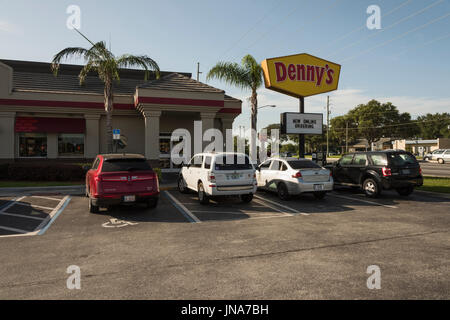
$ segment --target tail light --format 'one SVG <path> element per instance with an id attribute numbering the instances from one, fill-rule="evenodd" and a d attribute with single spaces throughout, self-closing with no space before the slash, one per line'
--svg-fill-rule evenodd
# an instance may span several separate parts
<path id="1" fill-rule="evenodd" d="M 382 169 L 382 173 L 384 177 L 391 176 L 392 174 L 391 169 L 386 167 L 383 167 Z"/>
<path id="2" fill-rule="evenodd" d="M 215 179 L 216 179 L 214 174 L 210 174 L 208 177 L 208 181 L 214 183 L 215 183 Z"/>
<path id="3" fill-rule="evenodd" d="M 422 170 L 419 166 L 419 175 L 422 175 Z"/>
<path id="4" fill-rule="evenodd" d="M 294 178 L 301 178 L 302 176 L 301 172 L 299 171 L 294 175 L 291 176 Z"/>

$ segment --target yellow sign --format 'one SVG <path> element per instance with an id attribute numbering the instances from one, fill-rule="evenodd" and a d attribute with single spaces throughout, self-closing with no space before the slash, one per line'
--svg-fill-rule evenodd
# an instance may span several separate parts
<path id="1" fill-rule="evenodd" d="M 337 90 L 341 66 L 337 64 L 327 61 L 305 53 L 294 55 L 267 59 L 262 62 L 262 66 L 264 73 L 265 84 L 266 88 L 295 97 L 305 97 L 335 90 Z"/>

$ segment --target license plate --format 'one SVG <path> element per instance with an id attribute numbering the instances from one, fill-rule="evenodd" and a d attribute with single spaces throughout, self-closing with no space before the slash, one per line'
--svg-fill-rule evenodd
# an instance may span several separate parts
<path id="1" fill-rule="evenodd" d="M 232 175 L 227 175 L 228 180 L 236 180 L 240 178 L 240 175 L 238 174 L 230 174 Z"/>
<path id="2" fill-rule="evenodd" d="M 315 184 L 314 187 L 314 191 L 322 191 L 324 189 L 324 185 L 322 184 Z"/>
<path id="3" fill-rule="evenodd" d="M 124 202 L 135 202 L 136 197 L 134 196 L 136 195 L 130 195 L 128 196 L 124 196 Z"/>
<path id="4" fill-rule="evenodd" d="M 408 169 L 403 169 L 402 172 L 404 174 L 409 174 L 412 172 Z"/>

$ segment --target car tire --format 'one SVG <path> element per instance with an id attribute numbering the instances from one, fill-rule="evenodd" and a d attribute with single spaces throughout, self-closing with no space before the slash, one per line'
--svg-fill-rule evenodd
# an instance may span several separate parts
<path id="1" fill-rule="evenodd" d="M 253 199 L 253 194 L 243 194 L 245 195 L 240 195 L 240 198 L 243 203 L 250 203 Z"/>
<path id="2" fill-rule="evenodd" d="M 209 198 L 206 193 L 204 189 L 203 183 L 199 181 L 197 190 L 198 192 L 198 196 L 200 204 L 205 205 L 209 203 Z"/>
<path id="3" fill-rule="evenodd" d="M 95 206 L 93 203 L 92 199 L 90 197 L 89 202 L 89 212 L 91 213 L 95 213 L 93 214 L 99 213 L 100 210 L 99 206 Z"/>
<path id="4" fill-rule="evenodd" d="M 288 191 L 287 186 L 283 183 L 282 182 L 277 185 L 277 192 L 280 199 L 286 201 L 290 200 L 290 195 Z"/>
<path id="5" fill-rule="evenodd" d="M 413 193 L 414 189 L 414 187 L 406 187 L 404 188 L 400 188 L 396 189 L 397 193 L 402 196 L 408 196 Z"/>
<path id="6" fill-rule="evenodd" d="M 369 197 L 373 198 L 377 197 L 380 193 L 381 192 L 379 184 L 372 178 L 368 178 L 364 180 L 362 187 L 367 197 Z"/>
<path id="7" fill-rule="evenodd" d="M 326 192 L 314 192 L 313 194 L 315 198 L 319 200 L 324 199 L 325 195 L 326 197 Z"/>
<path id="8" fill-rule="evenodd" d="M 178 180 L 178 191 L 183 194 L 184 194 L 188 193 L 188 189 L 184 180 L 182 176 L 180 176 Z"/>
<path id="9" fill-rule="evenodd" d="M 148 199 L 146 204 L 148 209 L 152 209 L 157 207 L 158 203 L 158 199 L 156 198 L 154 199 Z"/>
<path id="10" fill-rule="evenodd" d="M 439 164 L 443 164 L 446 162 L 441 158 L 440 158 L 437 160 Z"/>

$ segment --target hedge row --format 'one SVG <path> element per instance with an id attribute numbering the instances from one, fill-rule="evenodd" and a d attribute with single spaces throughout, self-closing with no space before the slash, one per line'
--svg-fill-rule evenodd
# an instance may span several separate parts
<path id="1" fill-rule="evenodd" d="M 43 164 L 11 163 L 13 164 L 0 164 L 0 179 L 4 180 L 25 181 L 83 181 L 85 178 L 85 172 L 81 165 L 73 164 L 57 164 L 53 163 Z"/>

